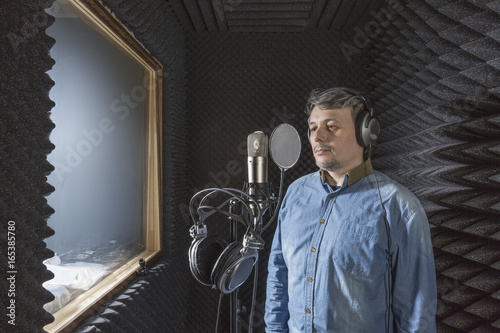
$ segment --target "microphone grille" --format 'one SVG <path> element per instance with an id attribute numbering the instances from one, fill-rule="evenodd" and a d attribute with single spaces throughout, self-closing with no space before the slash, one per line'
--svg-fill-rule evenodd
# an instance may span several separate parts
<path id="1" fill-rule="evenodd" d="M 259 157 L 257 156 L 268 157 L 268 149 L 269 143 L 268 136 L 264 133 L 260 131 L 255 131 L 257 132 L 251 133 L 248 137 L 247 142 L 248 152 L 248 156 L 253 157 Z"/>

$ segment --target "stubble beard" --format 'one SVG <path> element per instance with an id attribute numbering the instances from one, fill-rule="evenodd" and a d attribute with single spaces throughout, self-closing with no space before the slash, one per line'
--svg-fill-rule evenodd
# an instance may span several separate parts
<path id="1" fill-rule="evenodd" d="M 328 160 L 320 159 L 318 159 L 316 155 L 315 157 L 316 165 L 320 168 L 324 170 L 332 172 L 338 170 L 341 166 L 339 162 L 335 157 L 336 156 L 331 156 Z M 330 150 L 331 154 L 333 151 L 332 147 L 320 144 L 317 144 L 315 148 L 313 150 L 317 148 L 321 148 Z"/>
<path id="2" fill-rule="evenodd" d="M 326 171 L 330 171 L 332 172 L 337 170 L 340 169 L 341 166 L 339 162 L 333 157 L 332 158 L 326 161 L 316 161 L 317 166 L 322 169 Z"/>

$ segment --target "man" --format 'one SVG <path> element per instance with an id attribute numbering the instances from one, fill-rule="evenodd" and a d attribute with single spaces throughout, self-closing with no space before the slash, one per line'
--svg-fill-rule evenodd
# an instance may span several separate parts
<path id="1" fill-rule="evenodd" d="M 265 321 L 267 332 L 342 332 L 346 333 L 377 332 L 435 332 L 435 314 L 437 301 L 435 269 L 429 227 L 425 212 L 418 200 L 409 190 L 381 173 L 373 171 L 369 157 L 372 144 L 366 144 L 357 139 L 355 125 L 358 117 L 370 115 L 366 101 L 353 90 L 331 89 L 324 91 L 313 91 L 306 106 L 309 119 L 310 142 L 316 163 L 320 170 L 296 180 L 289 188 L 283 201 L 269 259 Z"/>

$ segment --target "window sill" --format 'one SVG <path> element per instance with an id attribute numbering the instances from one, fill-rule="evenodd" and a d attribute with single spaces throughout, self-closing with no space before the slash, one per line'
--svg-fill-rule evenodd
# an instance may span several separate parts
<path id="1" fill-rule="evenodd" d="M 138 261 L 143 258 L 148 264 L 157 260 L 162 251 L 157 251 L 145 251 L 140 254 L 118 269 L 114 271 L 83 294 L 79 296 L 54 314 L 55 321 L 43 328 L 49 333 L 62 332 L 72 332 L 78 325 L 78 324 L 94 313 L 96 308 L 101 306 L 115 295 L 126 287 L 137 275 L 136 271 L 139 269 Z"/>

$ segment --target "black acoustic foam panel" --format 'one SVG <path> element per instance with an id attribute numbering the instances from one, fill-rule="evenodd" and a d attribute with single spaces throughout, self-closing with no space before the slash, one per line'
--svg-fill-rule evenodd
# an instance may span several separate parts
<path id="1" fill-rule="evenodd" d="M 371 95 L 375 100 L 382 126 L 381 142 L 374 165 L 407 186 L 419 196 L 433 226 L 432 231 L 438 281 L 437 319 L 439 332 L 500 332 L 500 232 L 500 166 L 500 122 L 500 71 L 498 67 L 500 48 L 498 32 L 500 27 L 500 15 L 497 3 L 486 1 L 410 1 L 383 34 L 372 52 L 374 61 L 370 67 L 372 74 L 370 82 L 374 88 Z"/>
<path id="2" fill-rule="evenodd" d="M 54 147 L 47 138 L 54 126 L 47 115 L 54 104 L 47 95 L 53 83 L 45 72 L 52 67 L 53 62 L 47 55 L 54 41 L 44 33 L 44 28 L 53 21 L 44 11 L 48 1 L 6 1 L 1 4 L 0 17 L 0 68 L 0 79 L 1 85 L 0 102 L 0 266 L 2 270 L 0 284 L 1 295 L 0 318 L 0 331 L 9 332 L 40 332 L 44 325 L 52 321 L 52 316 L 43 310 L 43 304 L 52 300 L 53 296 L 42 287 L 42 283 L 52 278 L 52 273 L 48 272 L 42 262 L 54 254 L 46 248 L 43 239 L 54 233 L 47 225 L 46 219 L 53 211 L 47 204 L 44 196 L 50 193 L 53 189 L 46 181 L 46 176 L 54 169 L 46 160 L 46 156 Z"/>
<path id="3" fill-rule="evenodd" d="M 186 31 L 207 32 L 234 32 L 238 33 L 247 32 L 285 32 L 322 31 L 339 31 L 345 29 L 351 29 L 359 25 L 359 22 L 365 22 L 371 10 L 376 10 L 383 4 L 385 0 L 359 1 L 348 1 L 326 0 L 315 1 L 305 0 L 286 1 L 280 0 L 268 0 L 264 1 L 246 0 L 231 1 L 223 0 L 216 0 L 209 2 L 202 2 L 190 0 L 175 0 L 170 2 L 179 18 L 182 25 Z"/>

